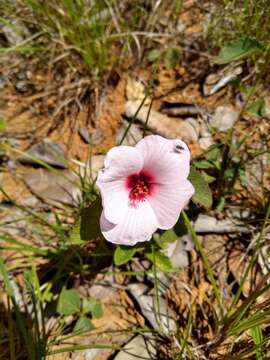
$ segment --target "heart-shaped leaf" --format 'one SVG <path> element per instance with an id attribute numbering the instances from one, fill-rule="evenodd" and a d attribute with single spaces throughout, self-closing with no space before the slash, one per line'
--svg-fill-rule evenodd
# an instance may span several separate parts
<path id="1" fill-rule="evenodd" d="M 131 259 L 134 255 L 138 249 L 135 247 L 133 247 L 121 245 L 119 247 L 118 245 L 114 253 L 114 261 L 115 265 L 119 266 L 124 264 L 131 260 Z"/>
<path id="2" fill-rule="evenodd" d="M 175 271 L 175 270 L 172 265 L 170 259 L 165 255 L 158 251 L 157 252 L 156 250 L 154 255 L 153 252 L 146 252 L 146 256 L 151 262 L 155 263 L 158 269 L 164 272 L 170 272 Z"/>
<path id="3" fill-rule="evenodd" d="M 79 312 L 81 303 L 80 297 L 77 291 L 73 289 L 68 290 L 64 288 L 63 288 L 60 294 L 58 301 L 57 307 L 57 311 L 59 314 L 68 316 Z"/>
<path id="4" fill-rule="evenodd" d="M 261 51 L 263 47 L 260 43 L 259 43 L 254 39 L 248 38 L 244 38 L 231 43 L 226 45 L 222 47 L 218 55 L 215 60 L 215 63 L 220 64 L 224 64 L 228 63 L 248 57 L 257 53 Z"/>
<path id="5" fill-rule="evenodd" d="M 195 192 L 192 198 L 193 202 L 197 204 L 201 205 L 209 209 L 212 205 L 212 193 L 209 186 L 207 182 L 203 176 L 199 171 L 196 171 L 192 166 L 190 170 L 189 178 L 188 178 L 194 187 L 195 191 Z"/>
<path id="6" fill-rule="evenodd" d="M 91 321 L 88 318 L 84 316 L 83 316 L 79 318 L 74 328 L 74 332 L 89 331 L 94 329 L 95 328 Z"/>
<path id="7" fill-rule="evenodd" d="M 85 299 L 84 297 L 83 302 L 83 313 L 86 314 L 91 313 L 93 317 L 94 318 L 98 318 L 102 317 L 103 313 L 102 307 L 100 303 L 97 300 L 93 299 Z"/>

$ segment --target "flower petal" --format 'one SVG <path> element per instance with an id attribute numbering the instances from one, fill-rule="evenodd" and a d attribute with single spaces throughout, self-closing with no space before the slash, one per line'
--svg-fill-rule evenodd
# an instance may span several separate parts
<path id="1" fill-rule="evenodd" d="M 129 200 L 129 193 L 125 186 L 125 180 L 116 180 L 109 182 L 103 182 L 99 181 L 98 186 L 101 193 L 102 199 L 102 203 L 105 214 L 106 219 L 115 224 L 116 224 L 122 220 L 128 208 Z"/>
<path id="2" fill-rule="evenodd" d="M 191 183 L 187 180 L 182 180 L 177 183 L 173 184 L 165 185 L 163 184 L 157 185 L 157 188 L 153 196 L 149 197 L 148 199 L 156 215 L 159 224 L 157 228 L 164 229 L 168 229 L 173 227 L 176 223 L 179 217 L 180 212 L 185 206 L 188 202 L 194 193 L 194 189 Z"/>
<path id="3" fill-rule="evenodd" d="M 116 225 L 112 223 L 106 219 L 104 211 L 102 213 L 100 221 L 101 229 L 103 235 L 109 242 L 117 244 L 128 245 L 132 246 L 139 242 L 147 241 L 151 239 L 152 234 L 157 230 L 158 224 L 157 219 L 153 210 L 148 201 L 142 201 L 135 205 L 129 206 L 127 211 L 122 221 Z"/>
<path id="4" fill-rule="evenodd" d="M 169 140 L 157 135 L 150 135 L 139 141 L 136 147 L 142 153 L 144 161 L 143 169 L 149 171 L 155 178 L 157 183 L 166 184 L 175 183 L 187 178 L 189 174 L 190 164 L 190 152 L 186 144 L 180 140 Z"/>
<path id="5" fill-rule="evenodd" d="M 125 184 L 127 176 L 133 173 L 140 171 L 143 163 L 142 155 L 136 148 L 127 146 L 119 146 L 111 149 L 106 156 L 104 164 L 105 167 L 99 172 L 96 184 L 100 191 L 102 196 L 102 202 L 105 213 L 105 217 L 111 222 L 116 224 L 122 220 L 127 210 L 129 201 L 129 193 Z"/>
<path id="6" fill-rule="evenodd" d="M 137 149 L 133 147 L 127 146 L 116 146 L 111 149 L 107 154 L 104 163 L 104 168 L 99 172 L 97 182 L 97 186 L 101 182 L 105 182 L 122 179 L 133 173 L 136 173 L 140 171 L 143 165 L 143 158 L 141 152 Z"/>

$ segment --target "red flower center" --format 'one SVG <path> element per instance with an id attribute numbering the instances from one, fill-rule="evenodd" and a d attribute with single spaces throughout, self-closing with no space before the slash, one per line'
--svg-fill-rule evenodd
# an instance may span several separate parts
<path id="1" fill-rule="evenodd" d="M 127 188 L 129 191 L 129 199 L 132 201 L 143 201 L 149 194 L 150 196 L 153 189 L 153 179 L 151 175 L 144 171 L 142 171 L 138 174 L 132 174 L 128 176 L 126 183 Z"/>

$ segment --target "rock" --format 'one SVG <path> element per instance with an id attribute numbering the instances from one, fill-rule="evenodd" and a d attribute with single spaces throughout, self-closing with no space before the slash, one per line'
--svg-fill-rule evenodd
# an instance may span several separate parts
<path id="1" fill-rule="evenodd" d="M 114 360 L 135 360 L 139 358 L 140 359 L 155 359 L 157 354 L 157 347 L 154 340 L 152 339 L 148 336 L 146 337 L 142 335 L 137 335 L 130 341 L 124 346 L 123 350 L 120 351 L 114 358 Z"/>
<path id="2" fill-rule="evenodd" d="M 207 118 L 203 119 L 204 118 L 201 118 L 199 123 L 200 133 L 200 138 L 198 142 L 202 150 L 207 150 L 210 146 L 214 144 L 214 139 L 213 141 L 212 135 L 208 128 L 207 123 Z"/>
<path id="3" fill-rule="evenodd" d="M 139 79 L 136 79 L 128 77 L 126 87 L 126 98 L 131 101 L 140 103 L 144 100 L 144 105 L 149 105 L 151 101 L 150 96 L 145 99 L 146 93 L 146 87 L 143 80 Z"/>
<path id="4" fill-rule="evenodd" d="M 25 93 L 29 91 L 34 89 L 34 87 L 32 83 L 26 80 L 20 80 L 16 81 L 15 85 L 15 89 L 19 92 L 21 93 Z"/>
<path id="5" fill-rule="evenodd" d="M 104 163 L 105 155 L 93 155 L 91 159 L 91 166 L 92 176 L 95 177 L 96 177 L 99 171 L 104 167 Z"/>
<path id="6" fill-rule="evenodd" d="M 103 275 L 99 274 L 95 280 L 96 281 L 92 284 L 88 290 L 88 293 L 89 297 L 98 300 L 105 300 L 107 297 L 110 298 L 114 295 L 117 289 L 117 288 L 112 286 L 113 283 L 114 285 L 114 276 L 110 274 Z M 108 272 L 113 271 L 113 270 L 112 266 L 107 269 Z"/>
<path id="7" fill-rule="evenodd" d="M 143 132 L 138 125 L 134 124 L 132 124 L 122 144 L 123 145 L 133 146 L 136 145 L 137 142 L 141 140 L 143 136 Z M 125 120 L 124 120 L 122 125 L 119 130 L 117 134 L 116 139 L 117 144 L 120 143 L 121 140 L 126 130 L 129 125 L 129 122 Z"/>
<path id="8" fill-rule="evenodd" d="M 85 176 L 90 177 L 93 181 L 97 177 L 98 173 L 104 166 L 104 162 L 105 156 L 103 155 L 92 155 L 90 160 L 89 163 L 83 163 L 73 159 L 71 161 L 76 164 L 78 165 L 78 171 L 81 177 Z"/>
<path id="9" fill-rule="evenodd" d="M 103 133 L 101 129 L 94 129 L 90 135 L 89 130 L 88 132 L 87 128 L 79 128 L 79 130 L 78 131 L 84 142 L 88 144 L 97 145 L 103 142 L 104 138 L 105 138 Z"/>
<path id="10" fill-rule="evenodd" d="M 17 162 L 18 161 L 23 164 L 36 165 L 43 166 L 42 162 L 43 163 L 60 168 L 64 169 L 68 167 L 67 164 L 67 160 L 65 156 L 64 148 L 62 144 L 49 140 L 45 140 L 42 142 L 34 145 L 22 155 L 17 158 Z"/>
<path id="11" fill-rule="evenodd" d="M 184 30 L 185 32 L 187 26 L 186 25 L 183 21 L 182 19 L 179 19 L 177 23 L 176 28 L 178 33 L 184 33 Z"/>
<path id="12" fill-rule="evenodd" d="M 188 266 L 188 256 L 187 252 L 190 251 L 194 248 L 194 245 L 192 240 L 191 235 L 185 235 L 178 239 L 174 242 L 169 244 L 169 246 L 165 249 L 165 253 L 170 259 L 173 266 L 173 267 L 178 268 L 182 268 Z"/>
<path id="13" fill-rule="evenodd" d="M 21 43 L 25 38 L 30 36 L 30 34 L 28 30 L 23 23 L 19 20 L 13 20 L 8 23 L 6 23 L 2 28 L 2 32 L 11 46 L 15 46 Z"/>
<path id="14" fill-rule="evenodd" d="M 83 127 L 85 128 L 79 128 L 78 131 L 79 134 L 85 143 L 89 144 L 91 143 L 89 131 L 88 132 L 87 128 Z"/>
<path id="15" fill-rule="evenodd" d="M 0 75 L 0 90 L 4 89 L 4 88 L 8 82 L 8 78 L 6 76 L 2 75 Z"/>
<path id="16" fill-rule="evenodd" d="M 223 220 L 218 220 L 214 217 L 203 214 L 200 214 L 194 224 L 194 228 L 197 233 L 232 233 L 236 232 L 245 233 L 250 233 L 251 229 L 251 227 L 246 224 L 246 223 L 238 221 L 234 221 L 228 218 Z"/>
<path id="17" fill-rule="evenodd" d="M 75 175 L 68 171 L 64 171 L 60 173 L 56 173 L 49 171 L 45 169 L 38 169 L 27 172 L 22 175 L 23 179 L 34 195 L 46 202 L 50 204 L 62 207 L 64 205 L 77 205 L 80 200 L 81 194 L 78 185 L 78 179 Z"/>
<path id="18" fill-rule="evenodd" d="M 104 141 L 105 137 L 103 131 L 100 129 L 94 129 L 92 132 L 91 136 L 92 144 L 94 145 L 98 145 L 102 143 Z"/>
<path id="19" fill-rule="evenodd" d="M 148 115 L 149 111 L 149 106 L 142 106 L 142 107 L 136 117 L 142 124 L 145 124 L 148 116 L 147 126 L 150 130 L 167 138 L 170 139 L 180 138 L 187 142 L 193 143 L 198 141 L 198 136 L 194 127 L 187 122 L 182 120 L 171 118 L 154 110 L 150 111 L 149 118 Z M 132 101 L 127 101 L 125 111 L 127 116 L 131 118 L 135 115 L 137 111 L 140 106 L 140 102 Z"/>
<path id="20" fill-rule="evenodd" d="M 148 287 L 142 283 L 128 284 L 128 288 L 133 297 L 135 298 L 140 308 L 142 313 L 147 319 L 155 330 L 159 331 L 162 330 L 165 334 L 169 335 L 170 331 L 176 331 L 176 324 L 173 318 L 172 313 L 168 305 L 163 297 L 159 298 L 160 313 L 157 313 L 157 306 L 155 306 L 155 296 L 151 294 L 147 294 Z"/>
<path id="21" fill-rule="evenodd" d="M 210 96 L 214 94 L 223 88 L 231 81 L 237 78 L 237 76 L 241 74 L 243 70 L 241 66 L 238 66 L 233 69 L 229 67 L 228 71 L 222 69 L 221 73 L 217 73 L 208 75 L 203 86 L 203 94 L 206 96 Z"/>
<path id="22" fill-rule="evenodd" d="M 214 144 L 214 142 L 212 136 L 207 136 L 209 137 L 204 137 L 200 138 L 198 142 L 201 149 L 203 150 L 207 150 L 210 146 Z"/>
<path id="23" fill-rule="evenodd" d="M 7 234 L 12 237 L 17 238 L 26 238 L 31 226 L 27 220 L 23 220 L 25 219 L 25 214 L 22 210 L 18 209 L 15 209 L 11 208 L 12 210 L 6 216 L 1 218 L 1 226 L 0 231 L 1 235 L 3 234 Z"/>
<path id="24" fill-rule="evenodd" d="M 41 202 L 40 201 L 36 196 L 31 196 L 23 200 L 22 204 L 23 206 L 37 209 L 40 205 Z"/>
<path id="25" fill-rule="evenodd" d="M 226 106 L 219 106 L 215 111 L 215 113 L 210 117 L 209 122 L 211 126 L 215 128 L 219 131 L 226 131 L 232 128 L 237 119 L 239 115 L 239 113 Z"/>
<path id="26" fill-rule="evenodd" d="M 77 352 L 72 352 L 74 353 L 70 355 L 73 356 L 70 358 L 69 356 L 69 359 L 76 360 L 95 360 L 99 359 L 104 360 L 110 357 L 111 351 L 104 349 L 98 349 L 92 348 L 94 349 L 88 349 L 83 351 Z"/>
<path id="27" fill-rule="evenodd" d="M 200 133 L 200 123 L 198 122 L 199 121 L 193 118 L 189 117 L 185 120 L 188 124 L 189 123 L 195 130 L 198 137 Z"/>

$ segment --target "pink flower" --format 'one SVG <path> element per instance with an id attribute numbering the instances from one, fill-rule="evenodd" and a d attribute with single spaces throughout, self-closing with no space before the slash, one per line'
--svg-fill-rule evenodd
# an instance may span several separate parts
<path id="1" fill-rule="evenodd" d="M 194 192 L 193 186 L 187 179 L 190 167 L 190 153 L 186 144 L 180 140 L 169 140 L 157 135 L 150 135 L 139 141 L 135 147 L 125 146 L 116 146 L 109 151 L 105 159 L 104 168 L 98 173 L 97 185 L 101 192 L 103 208 L 100 221 L 101 230 L 105 238 L 110 242 L 125 245 L 133 245 L 137 243 L 150 240 L 153 233 L 158 229 L 168 229 L 173 227 L 177 221 L 181 210 L 185 207 Z"/>

